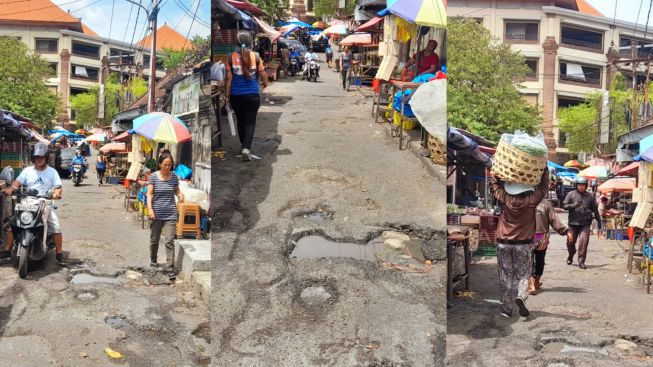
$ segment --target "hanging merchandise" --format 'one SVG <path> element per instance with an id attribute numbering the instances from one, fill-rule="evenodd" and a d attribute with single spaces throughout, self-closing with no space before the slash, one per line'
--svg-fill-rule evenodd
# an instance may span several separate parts
<path id="1" fill-rule="evenodd" d="M 140 136 L 141 151 L 142 151 L 147 154 L 150 154 L 155 148 L 154 142 L 142 136 Z"/>
<path id="2" fill-rule="evenodd" d="M 397 34 L 396 40 L 401 43 L 405 43 L 409 41 L 417 32 L 417 28 L 415 24 L 407 22 L 407 21 L 401 18 L 396 18 Z"/>

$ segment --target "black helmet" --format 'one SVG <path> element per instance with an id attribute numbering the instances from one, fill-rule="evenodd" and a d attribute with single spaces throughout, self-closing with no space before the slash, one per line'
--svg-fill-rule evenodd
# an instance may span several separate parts
<path id="1" fill-rule="evenodd" d="M 50 154 L 48 154 L 48 145 L 44 143 L 40 142 L 39 142 L 32 146 L 31 156 L 32 158 L 37 157 L 46 157 Z"/>
<path id="2" fill-rule="evenodd" d="M 575 182 L 576 185 L 587 185 L 588 183 L 588 182 L 587 178 L 583 177 L 578 177 Z"/>

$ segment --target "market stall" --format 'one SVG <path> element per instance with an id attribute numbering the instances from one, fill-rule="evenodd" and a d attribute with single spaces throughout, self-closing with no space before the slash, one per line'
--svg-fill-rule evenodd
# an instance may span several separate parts
<path id="1" fill-rule="evenodd" d="M 381 117 L 392 124 L 394 135 L 400 139 L 399 149 L 403 149 L 404 130 L 411 130 L 420 125 L 422 147 L 427 147 L 429 139 L 436 138 L 444 145 L 443 132 L 446 128 L 446 85 L 444 67 L 446 63 L 445 46 L 446 8 L 441 0 L 397 0 L 379 14 L 383 19 L 383 37 L 379 44 L 377 54 L 382 59 L 375 76 L 374 88 L 375 98 L 373 105 L 373 112 L 377 121 Z M 429 83 L 431 89 L 428 93 L 428 98 L 423 98 L 422 114 L 414 113 L 412 100 L 417 91 Z"/>

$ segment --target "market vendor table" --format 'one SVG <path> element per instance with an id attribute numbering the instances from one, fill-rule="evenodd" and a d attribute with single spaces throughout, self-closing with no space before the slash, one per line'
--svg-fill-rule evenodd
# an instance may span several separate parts
<path id="1" fill-rule="evenodd" d="M 400 91 L 402 97 L 398 129 L 393 124 L 393 131 L 396 129 L 398 130 L 399 142 L 399 150 L 403 150 L 403 132 L 404 134 L 403 122 L 405 117 L 404 114 L 404 107 L 403 98 L 406 90 L 413 89 L 417 89 L 422 83 L 407 82 L 399 81 L 392 81 L 391 85 L 392 87 L 391 98 L 393 98 L 397 91 Z"/>
<path id="2" fill-rule="evenodd" d="M 471 260 L 469 248 L 469 236 L 461 234 L 450 234 L 447 239 L 447 301 L 453 299 L 453 288 L 459 283 L 464 280 L 465 282 L 465 290 L 469 290 L 469 267 Z M 456 249 L 459 247 L 463 247 L 465 262 L 465 273 L 454 280 L 453 273 L 453 266 L 456 253 Z"/>

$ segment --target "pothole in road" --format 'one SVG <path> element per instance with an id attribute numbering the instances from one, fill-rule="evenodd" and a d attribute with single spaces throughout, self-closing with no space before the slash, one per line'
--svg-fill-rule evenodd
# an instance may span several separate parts
<path id="1" fill-rule="evenodd" d="M 90 274 L 84 273 L 80 273 L 82 274 L 77 274 L 73 276 L 70 282 L 74 285 L 100 284 L 110 284 L 119 285 L 123 282 L 117 277 L 109 277 L 97 276 Z"/>
<path id="2" fill-rule="evenodd" d="M 126 322 L 125 320 L 125 316 L 118 315 L 116 316 L 106 316 L 104 322 L 107 324 L 115 328 L 118 328 L 124 326 Z"/>
<path id="3" fill-rule="evenodd" d="M 383 249 L 384 245 L 382 241 L 374 240 L 366 244 L 346 243 L 340 243 L 318 235 L 310 235 L 301 238 L 297 241 L 290 255 L 291 258 L 308 259 L 316 259 L 330 257 L 341 257 L 372 261 L 376 260 L 375 254 Z"/>
<path id="4" fill-rule="evenodd" d="M 272 97 L 268 97 L 263 101 L 262 105 L 283 105 L 287 103 L 293 99 L 293 97 L 291 96 L 277 96 L 279 95 Z"/>
<path id="5" fill-rule="evenodd" d="M 579 346 L 575 346 L 567 343 L 563 341 L 553 341 L 545 344 L 541 347 L 540 352 L 547 354 L 572 353 L 597 353 L 605 356 L 609 355 L 608 351 L 604 348 L 585 347 Z"/>
<path id="6" fill-rule="evenodd" d="M 328 221 L 333 220 L 335 213 L 327 209 L 323 208 L 317 208 L 315 211 L 301 212 L 294 215 L 297 218 L 302 218 L 312 222 L 319 223 L 323 223 Z"/>

